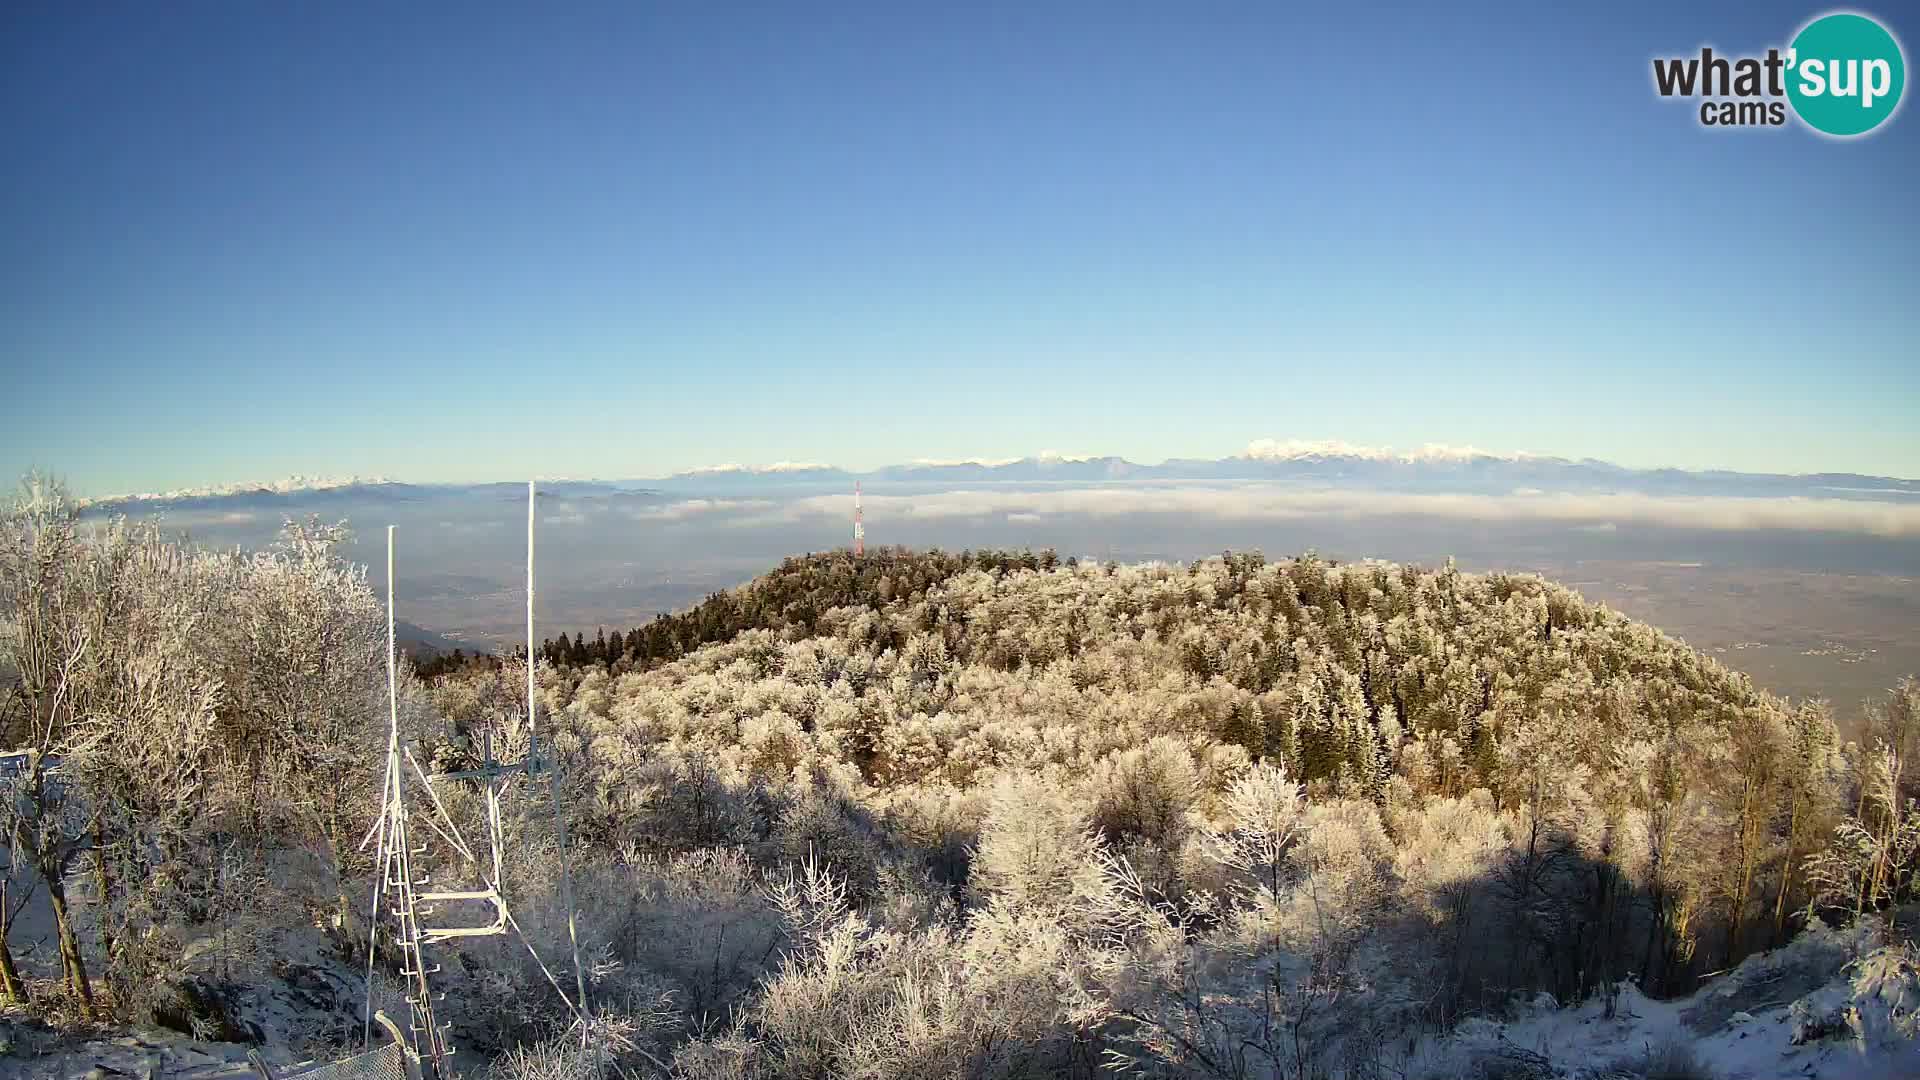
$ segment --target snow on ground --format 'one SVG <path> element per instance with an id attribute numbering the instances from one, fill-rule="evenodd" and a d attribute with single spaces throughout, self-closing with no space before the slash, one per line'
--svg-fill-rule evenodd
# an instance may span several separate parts
<path id="1" fill-rule="evenodd" d="M 1508 1019 L 1472 1018 L 1447 1035 L 1420 1039 L 1404 1073 L 1410 1080 L 1600 1080 L 1606 1078 L 1877 1080 L 1920 1076 L 1920 951 L 1907 944 L 1888 945 L 1884 924 L 1868 919 L 1853 928 L 1812 927 L 1782 949 L 1754 956 L 1689 997 L 1658 1002 L 1623 983 L 1610 1016 L 1599 998 L 1564 1010 L 1543 995 Z M 224 996 L 233 1021 L 259 1039 L 262 1056 L 281 1073 L 339 1058 L 358 1042 L 363 978 L 326 954 L 318 935 L 295 934 L 277 943 L 277 976 Z M 85 1038 L 67 1037 L 17 1016 L 0 1015 L 0 1078 L 30 1080 L 110 1080 L 117 1076 L 156 1080 L 234 1080 L 251 1075 L 244 1044 L 205 1041 L 161 1029 L 138 1029 Z M 477 1063 L 468 1061 L 462 1074 L 477 1074 Z"/>
<path id="2" fill-rule="evenodd" d="M 1880 924 L 1866 920 L 1854 929 L 1833 929 L 1816 925 L 1784 948 L 1752 957 L 1689 997 L 1666 1001 L 1651 1000 L 1630 985 L 1623 986 L 1611 1018 L 1600 999 L 1562 1010 L 1547 998 L 1508 1022 L 1477 1018 L 1461 1024 L 1450 1037 L 1429 1041 L 1416 1056 L 1422 1068 L 1409 1074 L 1442 1077 L 1512 1076 L 1625 1077 L 1661 1076 L 1657 1063 L 1690 1057 L 1697 1071 L 1670 1073 L 1740 1080 L 1804 1077 L 1814 1080 L 1885 1080 L 1920 1077 L 1920 975 L 1912 949 L 1886 945 Z M 1492 1060 L 1511 1066 L 1506 1071 L 1486 1068 Z"/>
<path id="3" fill-rule="evenodd" d="M 0 1019 L 0 1045 L 6 1052 L 0 1059 L 0 1076 L 25 1080 L 108 1080 L 116 1076 L 158 1080 L 233 1080 L 254 1075 L 246 1057 L 248 1047 L 239 1044 L 198 1042 L 168 1031 L 145 1031 L 82 1041 L 63 1039 L 51 1031 L 35 1030 Z"/>
<path id="4" fill-rule="evenodd" d="M 112 1080 L 117 1075 L 144 1080 L 210 1080 L 254 1076 L 245 1056 L 252 1047 L 277 1071 L 294 1069 L 302 1063 L 332 1061 L 358 1047 L 365 996 L 364 972 L 335 958 L 320 930 L 305 928 L 280 933 L 270 947 L 272 975 L 238 987 L 223 987 L 216 970 L 194 959 L 199 943 L 190 944 L 181 962 L 181 973 L 195 977 L 238 1028 L 219 1037 L 254 1039 L 251 1044 L 200 1038 L 162 1027 L 125 1028 L 81 1036 L 64 1035 L 30 1019 L 22 1009 L 0 1010 L 0 1080 Z M 58 966 L 50 914 L 27 908 L 11 935 L 24 976 L 47 992 L 57 992 Z M 80 939 L 94 972 L 99 971 L 96 936 L 87 922 L 80 922 Z M 384 997 L 380 1006 L 390 1011 L 397 1005 Z M 376 1026 L 375 1040 L 386 1041 Z"/>
<path id="5" fill-rule="evenodd" d="M 1615 1018 L 1606 1019 L 1599 1001 L 1570 1009 L 1555 1009 L 1506 1023 L 1477 1018 L 1460 1026 L 1452 1041 L 1457 1045 L 1434 1054 L 1434 1075 L 1448 1075 L 1447 1064 L 1455 1065 L 1458 1075 L 1474 1076 L 1485 1061 L 1546 1059 L 1555 1071 L 1543 1075 L 1584 1076 L 1646 1076 L 1650 1065 L 1681 1047 L 1691 1047 L 1691 1057 L 1705 1074 L 1725 1080 L 1761 1080 L 1784 1077 L 1806 1077 L 1821 1080 L 1874 1080 L 1920 1076 L 1920 1047 L 1908 1039 L 1904 1047 L 1872 1047 L 1844 1035 L 1794 1045 L 1794 1022 L 1785 1004 L 1757 1014 L 1736 1011 L 1718 1031 L 1696 1033 L 1681 1020 L 1685 1002 L 1654 1002 L 1629 987 L 1619 998 Z"/>

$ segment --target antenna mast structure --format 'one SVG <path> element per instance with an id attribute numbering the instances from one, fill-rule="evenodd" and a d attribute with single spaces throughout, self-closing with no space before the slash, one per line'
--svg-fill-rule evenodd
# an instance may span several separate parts
<path id="1" fill-rule="evenodd" d="M 412 763 L 412 754 L 400 745 L 397 709 L 397 653 L 394 598 L 394 526 L 387 527 L 389 736 L 381 813 L 360 848 L 377 836 L 379 844 L 376 862 L 382 876 L 375 890 L 369 929 L 368 988 L 363 1035 L 370 1045 L 379 917 L 384 906 L 394 920 L 401 975 L 410 1016 L 406 1034 L 409 1054 L 437 1077 L 451 1075 L 448 1066 L 452 1048 L 445 1042 L 445 1031 L 434 1016 L 435 997 L 427 977 L 440 969 L 428 967 L 422 952 L 430 937 L 420 924 L 420 916 L 433 910 L 421 902 L 435 895 L 417 891 L 429 883 L 426 874 L 416 874 L 411 861 L 428 850 L 413 845 L 403 793 L 407 777 L 402 767 L 402 754 Z M 499 843 L 494 844 L 497 885 Z M 496 805 L 490 791 L 489 808 Z M 438 830 L 438 824 L 429 819 L 428 824 Z"/>
<path id="2" fill-rule="evenodd" d="M 864 553 L 864 530 L 860 483 L 856 481 L 854 497 L 854 520 L 853 524 L 854 554 L 856 558 L 862 557 Z"/>
<path id="3" fill-rule="evenodd" d="M 399 738 L 393 561 L 394 527 L 387 534 L 389 739 L 381 812 L 359 848 L 379 840 L 376 862 L 382 873 L 374 891 L 369 930 L 368 975 L 363 1037 L 371 1045 L 378 931 L 383 907 L 392 918 L 410 1019 L 406 1036 L 408 1051 L 425 1077 L 449 1080 L 453 1074 L 446 1027 L 436 1020 L 433 1005 L 445 996 L 432 991 L 428 978 L 442 969 L 426 962 L 422 949 L 459 938 L 518 933 L 544 972 L 547 968 L 512 916 L 502 891 L 503 837 L 501 798 L 512 774 L 524 772 L 532 779 L 541 769 L 538 739 L 533 605 L 535 485 L 530 481 L 528 508 L 527 602 L 527 693 L 528 753 L 524 761 L 507 765 L 495 759 L 492 732 L 483 733 L 481 765 L 476 769 L 429 775 Z M 423 818 L 428 827 L 484 879 L 482 888 L 427 891 L 428 875 L 416 872 L 412 860 L 429 849 L 414 845 L 404 793 L 411 775 L 437 812 Z M 571 1000 L 555 981 L 554 988 L 581 1022 L 581 1046 L 588 1047 L 590 1029 L 584 973 L 579 955 L 566 824 L 560 803 L 557 760 L 546 766 L 560 852 L 562 899 L 566 909 L 577 997 Z M 486 866 L 462 837 L 433 787 L 435 781 L 482 780 L 489 834 Z M 423 926 L 421 921 L 443 903 L 471 912 L 476 904 L 490 910 L 491 919 L 455 926 Z"/>
<path id="4" fill-rule="evenodd" d="M 560 861 L 562 898 L 567 914 L 567 928 L 576 982 L 581 1023 L 581 1044 L 583 1051 L 588 1045 L 590 1026 L 583 969 L 580 960 L 570 866 L 570 854 L 565 817 L 561 807 L 557 758 L 548 769 L 549 788 L 553 808 Z M 528 486 L 527 603 L 527 715 L 529 727 L 529 760 L 532 768 L 538 769 L 537 743 L 533 740 L 537 731 L 534 625 L 534 535 L 536 493 L 535 482 L 530 480 Z"/>

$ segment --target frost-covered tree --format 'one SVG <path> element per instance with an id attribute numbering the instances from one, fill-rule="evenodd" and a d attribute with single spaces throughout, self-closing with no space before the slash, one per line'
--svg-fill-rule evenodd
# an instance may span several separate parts
<path id="1" fill-rule="evenodd" d="M 225 793 L 243 819 L 239 832 L 256 837 L 267 831 L 299 842 L 318 855 L 331 888 L 332 924 L 344 929 L 352 902 L 346 886 L 351 875 L 364 867 L 357 847 L 377 804 L 378 760 L 385 730 L 385 615 L 366 582 L 365 568 L 350 566 L 337 553 L 348 534 L 343 525 L 288 521 L 277 544 L 268 551 L 235 560 L 226 658 L 229 701 L 220 714 L 218 739 L 231 764 Z"/>
<path id="2" fill-rule="evenodd" d="M 1222 800 L 1221 815 L 1228 829 L 1215 840 L 1214 849 L 1220 861 L 1249 876 L 1256 888 L 1266 890 L 1270 902 L 1280 894 L 1289 859 L 1300 832 L 1305 806 L 1303 792 L 1280 765 L 1265 764 L 1252 768 L 1232 783 Z"/>
<path id="3" fill-rule="evenodd" d="M 44 475 L 29 474 L 0 524 L 0 648 L 13 679 L 6 724 L 13 764 L 0 799 L 5 839 L 13 863 L 30 866 L 41 882 L 53 910 L 64 981 L 81 1019 L 93 1019 L 94 996 L 68 898 L 68 876 L 93 839 L 85 804 L 60 766 L 65 757 L 86 750 L 97 733 L 75 723 L 88 674 L 86 666 L 102 647 L 90 637 L 83 566 L 87 553 L 76 508 L 62 485 Z"/>
<path id="4" fill-rule="evenodd" d="M 1784 848 L 1774 898 L 1774 934 L 1777 941 L 1784 935 L 1790 898 L 1810 836 L 1818 835 L 1837 804 L 1842 765 L 1836 728 L 1828 705 L 1823 700 L 1802 704 L 1789 715 L 1782 778 L 1782 800 L 1785 804 Z"/>
<path id="5" fill-rule="evenodd" d="M 997 783 L 991 792 L 972 863 L 974 888 L 986 899 L 1015 911 L 1043 911 L 1070 918 L 1103 888 L 1101 870 L 1094 857 L 1099 845 L 1084 806 L 1053 784 L 1032 776 L 1010 776 Z"/>
<path id="6" fill-rule="evenodd" d="M 1805 872 L 1819 902 L 1850 909 L 1854 917 L 1900 900 L 1908 893 L 1920 848 L 1920 802 L 1900 799 L 1907 780 L 1905 762 L 1894 748 L 1881 741 L 1865 760 L 1858 809 L 1836 827 L 1830 846 L 1808 857 Z"/>
<path id="7" fill-rule="evenodd" d="M 10 864 L 30 868 L 52 907 L 68 998 L 80 1018 L 94 1012 L 92 950 L 112 988 L 113 1008 L 134 1017 L 165 1006 L 183 954 L 247 963 L 257 959 L 241 928 L 296 916 L 269 903 L 306 872 L 288 867 L 287 856 L 305 847 L 330 852 L 331 903 L 344 896 L 351 852 L 371 815 L 373 696 L 380 675 L 379 612 L 362 576 L 335 555 L 338 531 L 293 528 L 283 549 L 259 555 L 201 551 L 146 522 L 83 518 L 58 484 L 30 476 L 0 529 L 0 669 L 8 672 L 4 727 L 11 752 L 1 809 Z M 89 904 L 98 950 L 81 947 L 74 900 Z M 222 945 L 199 947 L 211 926 Z"/>

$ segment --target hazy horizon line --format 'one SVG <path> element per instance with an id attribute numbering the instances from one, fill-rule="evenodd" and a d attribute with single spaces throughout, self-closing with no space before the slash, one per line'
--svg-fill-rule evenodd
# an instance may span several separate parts
<path id="1" fill-rule="evenodd" d="M 1239 452 L 1217 456 L 1168 456 L 1157 461 L 1129 459 L 1122 454 L 1043 451 L 1019 456 L 984 454 L 966 457 L 919 456 L 863 469 L 798 456 L 761 464 L 730 462 L 664 472 L 637 469 L 620 475 L 536 474 L 529 479 L 542 483 L 634 483 L 734 476 L 776 476 L 835 471 L 857 479 L 894 471 L 970 468 L 999 469 L 1025 463 L 1060 466 L 1108 461 L 1148 469 L 1184 464 L 1350 460 L 1385 465 L 1437 465 L 1492 462 L 1603 466 L 1637 474 L 1673 472 L 1695 475 L 1804 478 L 1823 476 L 1849 476 L 1905 482 L 1920 482 L 1894 474 L 1836 470 L 1788 472 L 1674 465 L 1632 466 L 1593 456 L 1574 456 L 1523 450 L 1489 450 L 1473 445 L 1429 441 L 1405 452 L 1390 444 L 1360 444 L 1337 439 L 1251 439 Z M 413 481 L 390 475 L 293 473 L 275 479 L 220 482 L 170 489 L 75 495 L 84 505 L 219 497 L 264 491 L 291 494 L 358 486 L 397 484 L 422 487 L 456 487 L 528 482 L 521 478 Z M 42 470 L 58 478 L 58 471 Z"/>

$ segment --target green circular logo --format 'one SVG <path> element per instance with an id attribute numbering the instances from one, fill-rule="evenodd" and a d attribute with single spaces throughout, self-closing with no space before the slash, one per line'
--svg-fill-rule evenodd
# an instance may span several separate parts
<path id="1" fill-rule="evenodd" d="M 1793 108 L 1803 121 L 1818 131 L 1838 137 L 1858 136 L 1874 129 L 1892 115 L 1901 100 L 1905 82 L 1904 57 L 1898 42 L 1884 27 L 1869 17 L 1851 13 L 1833 13 L 1814 20 L 1799 32 L 1789 48 L 1787 93 Z"/>

